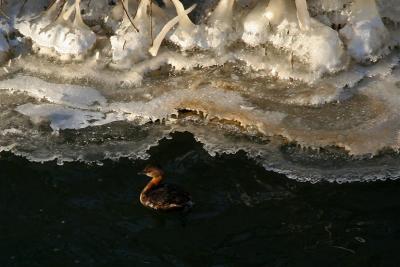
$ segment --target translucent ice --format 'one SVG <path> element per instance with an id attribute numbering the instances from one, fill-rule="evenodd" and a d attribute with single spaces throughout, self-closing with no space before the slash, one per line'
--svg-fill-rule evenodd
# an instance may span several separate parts
<path id="1" fill-rule="evenodd" d="M 189 18 L 185 11 L 183 4 L 178 0 L 171 0 L 175 6 L 177 14 L 178 14 L 179 22 L 178 26 L 171 36 L 169 37 L 170 41 L 171 41 L 179 46 L 184 50 L 192 49 L 193 48 L 202 46 L 201 43 L 202 39 L 201 34 L 201 28 L 193 23 Z"/>
<path id="2" fill-rule="evenodd" d="M 170 30 L 179 22 L 179 16 L 178 16 L 168 21 L 170 22 L 166 23 L 157 36 L 154 40 L 153 43 L 152 47 L 149 49 L 149 53 L 153 56 L 155 56 L 157 55 L 161 45 L 163 41 L 167 35 Z M 194 5 L 189 8 L 190 9 L 185 10 L 185 14 L 187 14 L 191 12 L 197 6 L 195 5 Z"/>
<path id="3" fill-rule="evenodd" d="M 391 42 L 390 36 L 388 31 L 383 23 L 378 10 L 375 0 L 355 0 L 351 7 L 351 15 L 347 24 L 340 32 L 341 35 L 345 41 L 350 55 L 356 60 L 361 62 L 366 61 L 376 61 L 384 55 L 388 53 L 388 47 L 390 46 Z"/>
<path id="4" fill-rule="evenodd" d="M 85 128 L 91 125 L 95 122 L 104 120 L 104 116 L 102 113 L 91 111 L 84 111 L 52 104 L 48 104 L 36 105 L 29 103 L 27 104 L 17 107 L 17 111 L 24 115 L 29 116 L 31 120 L 35 123 L 49 122 L 51 127 L 54 131 L 58 131 L 64 129 L 78 129 Z"/>
<path id="5" fill-rule="evenodd" d="M 80 58 L 86 54 L 94 45 L 96 41 L 96 36 L 86 24 L 82 20 L 80 9 L 80 0 L 75 0 L 75 3 L 71 3 L 71 0 L 65 3 L 61 0 L 57 0 L 49 10 L 45 11 L 45 13 L 33 18 L 25 16 L 21 17 L 15 27 L 24 35 L 32 39 L 33 43 L 39 47 L 40 52 L 45 54 L 54 55 L 53 50 L 60 56 L 61 59 Z"/>
<path id="6" fill-rule="evenodd" d="M 299 60 L 309 65 L 311 70 L 319 73 L 332 72 L 338 71 L 344 67 L 345 59 L 344 47 L 336 31 L 335 31 L 309 16 L 306 1 L 276 0 L 271 0 L 266 8 L 262 2 L 255 7 L 244 20 L 244 32 L 242 38 L 246 43 L 252 46 L 256 46 L 265 43 L 269 43 L 278 49 L 282 49 L 290 53 Z"/>
<path id="7" fill-rule="evenodd" d="M 138 62 L 142 61 L 150 56 L 148 51 L 153 42 L 154 35 L 155 35 L 160 31 L 166 20 L 166 16 L 162 9 L 152 2 L 150 10 L 150 5 L 151 1 L 147 0 L 142 0 L 139 4 L 136 14 L 133 19 L 127 15 L 130 13 L 130 7 L 126 5 L 125 10 L 127 11 L 121 24 L 115 35 L 110 38 L 112 49 L 113 61 L 119 65 L 119 67 L 123 67 L 127 68 Z M 149 15 L 150 11 L 152 12 L 151 16 Z"/>
<path id="8" fill-rule="evenodd" d="M 41 79 L 29 76 L 18 75 L 14 78 L 0 81 L 0 90 L 8 90 L 12 92 L 22 92 L 27 94 L 30 96 L 40 100 L 45 99 L 52 103 L 61 104 L 73 107 L 83 108 L 87 108 L 95 104 L 102 105 L 106 104 L 106 100 L 98 91 L 91 88 L 82 86 L 50 83 L 46 82 Z"/>

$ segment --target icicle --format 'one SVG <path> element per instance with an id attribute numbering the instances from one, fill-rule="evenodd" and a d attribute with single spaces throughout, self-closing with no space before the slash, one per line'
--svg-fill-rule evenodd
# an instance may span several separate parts
<path id="1" fill-rule="evenodd" d="M 256 46 L 262 44 L 267 43 L 280 50 L 283 50 L 290 54 L 290 64 L 293 65 L 293 58 L 307 64 L 311 71 L 318 75 L 325 72 L 333 72 L 341 69 L 343 65 L 344 53 L 342 42 L 338 36 L 337 32 L 313 19 L 309 17 L 306 0 L 271 0 L 266 8 L 260 2 L 254 10 L 247 16 L 244 22 L 244 32 L 242 36 L 243 41 L 252 46 Z"/>
<path id="2" fill-rule="evenodd" d="M 166 8 L 173 8 L 174 6 L 172 2 L 170 1 L 172 0 L 163 0 L 163 2 Z"/>
<path id="3" fill-rule="evenodd" d="M 123 27 L 126 31 L 131 25 L 135 30 L 137 32 L 139 32 L 139 30 L 133 21 L 133 20 L 130 13 L 129 12 L 129 0 L 120 0 L 122 8 L 124 12 L 124 15 L 122 23 Z"/>
<path id="4" fill-rule="evenodd" d="M 74 5 L 70 5 L 66 3 L 63 8 L 61 12 L 61 14 L 59 18 L 60 19 L 59 22 L 62 19 L 66 21 L 69 21 L 72 15 L 75 10 L 75 6 Z"/>
<path id="5" fill-rule="evenodd" d="M 52 21 L 47 24 L 49 25 L 47 25 L 41 29 L 40 28 L 39 34 L 40 34 L 47 31 L 53 27 L 58 24 L 62 24 L 69 21 L 69 20 L 73 13 L 75 9 L 74 5 L 69 5 L 69 3 L 65 3 L 61 11 L 58 11 L 58 9 L 52 10 L 47 10 L 53 13 L 53 12 L 57 12 L 57 16 L 56 14 L 53 19 L 52 15 L 54 14 L 50 14 L 51 17 L 47 17 L 52 20 L 55 18 L 57 18 L 55 21 Z M 54 5 L 51 7 L 57 8 L 54 3 Z M 41 18 L 42 17 L 37 18 L 40 20 Z"/>
<path id="6" fill-rule="evenodd" d="M 192 49 L 196 47 L 202 47 L 204 41 L 203 36 L 201 36 L 202 31 L 201 27 L 192 23 L 188 16 L 185 12 L 184 7 L 179 0 L 171 0 L 175 6 L 177 14 L 179 19 L 179 23 L 174 32 L 169 36 L 169 40 L 179 46 L 183 50 L 188 50 Z"/>
<path id="7" fill-rule="evenodd" d="M 375 0 L 354 0 L 354 1 L 351 7 L 352 15 L 354 20 L 368 20 L 373 18 L 380 17 Z"/>
<path id="8" fill-rule="evenodd" d="M 147 22 L 148 15 L 147 12 L 150 5 L 150 0 L 141 0 L 139 4 L 137 12 L 135 17 L 133 21 L 133 22 L 135 25 L 139 25 L 145 18 Z"/>
<path id="9" fill-rule="evenodd" d="M 59 13 L 60 5 L 63 1 L 64 0 L 56 0 L 56 1 L 49 9 L 45 11 L 45 16 L 52 19 L 56 18 Z"/>
<path id="10" fill-rule="evenodd" d="M 310 28 L 310 17 L 308 9 L 306 0 L 295 0 L 297 11 L 297 16 L 300 28 L 305 31 L 309 30 Z"/>
<path id="11" fill-rule="evenodd" d="M 56 21 L 50 24 L 41 30 L 41 32 L 46 31 L 50 28 L 54 26 L 55 24 L 70 21 L 73 14 L 74 14 L 74 18 L 73 25 L 78 28 L 86 30 L 90 30 L 90 29 L 84 22 L 81 15 L 81 11 L 80 6 L 81 0 L 75 0 L 75 4 L 70 5 L 69 3 L 65 3 L 60 14 L 60 15 Z M 50 8 L 57 8 L 56 3 Z M 49 9 L 48 11 L 53 13 L 54 11 Z"/>
<path id="12" fill-rule="evenodd" d="M 0 32 L 0 64 L 1 64 L 7 60 L 8 58 L 9 45 L 6 39 L 3 35 L 4 34 Z"/>
<path id="13" fill-rule="evenodd" d="M 141 0 L 138 5 L 135 16 L 132 20 L 128 21 L 129 18 L 127 14 L 131 13 L 125 11 L 124 21 L 121 24 L 115 35 L 110 38 L 112 55 L 114 66 L 115 68 L 124 69 L 130 68 L 135 64 L 148 58 L 149 54 L 148 50 L 153 43 L 153 33 L 159 32 L 167 19 L 167 17 L 163 10 L 156 4 L 151 2 L 153 0 Z M 136 25 L 139 31 L 132 31 L 132 24 Z M 127 3 L 127 0 L 121 0 L 119 1 Z"/>
<path id="14" fill-rule="evenodd" d="M 219 22 L 230 25 L 232 21 L 233 11 L 233 7 L 235 0 L 220 0 L 219 4 L 217 6 L 213 12 L 210 18 L 209 23 L 212 24 Z"/>
<path id="15" fill-rule="evenodd" d="M 163 40 L 164 40 L 168 32 L 178 23 L 180 19 L 179 16 L 176 16 L 176 17 L 172 19 L 163 27 L 161 31 L 154 40 L 153 45 L 149 50 L 149 52 L 152 56 L 156 56 Z M 189 9 L 185 10 L 185 14 L 187 15 L 188 14 L 195 9 L 196 5 L 192 5 Z"/>
<path id="16" fill-rule="evenodd" d="M 203 35 L 202 40 L 199 44 L 202 48 L 209 49 L 220 49 L 224 47 L 231 41 L 237 38 L 237 34 L 233 33 L 233 7 L 236 0 L 220 0 L 214 11 L 212 13 L 201 35 Z"/>
<path id="17" fill-rule="evenodd" d="M 255 46 L 266 42 L 269 33 L 273 26 L 280 24 L 284 18 L 288 18 L 293 12 L 290 12 L 290 2 L 289 4 L 286 2 L 294 0 L 271 0 L 268 4 L 263 1 L 259 1 L 257 5 L 253 9 L 246 17 L 243 23 L 244 28 L 244 32 L 242 38 L 246 43 L 252 46 Z M 292 4 L 294 7 L 294 2 Z"/>
<path id="18" fill-rule="evenodd" d="M 266 18 L 268 19 L 270 24 L 275 25 L 277 25 L 281 23 L 284 18 L 290 18 L 290 17 L 293 13 L 293 5 L 292 0 L 271 0 L 268 5 L 267 9 L 265 13 Z"/>
<path id="19" fill-rule="evenodd" d="M 88 29 L 88 27 L 84 22 L 81 15 L 81 11 L 80 6 L 81 0 L 76 0 L 75 5 L 75 14 L 74 25 L 80 28 L 84 29 Z"/>
<path id="20" fill-rule="evenodd" d="M 153 16 L 157 18 L 161 18 L 167 20 L 168 20 L 167 16 L 163 8 L 162 8 L 156 4 L 152 2 L 152 12 Z"/>
<path id="21" fill-rule="evenodd" d="M 96 36 L 84 22 L 82 19 L 80 10 L 81 0 L 72 0 L 68 1 L 62 0 L 58 0 L 45 12 L 44 16 L 38 16 L 32 19 L 21 18 L 16 24 L 16 28 L 24 35 L 32 39 L 34 46 L 39 47 L 44 49 L 37 50 L 41 53 L 53 56 L 56 55 L 62 60 L 71 58 L 80 59 L 93 47 L 96 41 Z"/>
<path id="22" fill-rule="evenodd" d="M 265 19 L 264 13 L 265 13 L 267 7 L 267 3 L 263 1 L 262 2 L 260 1 L 247 15 L 244 20 L 243 24 L 245 29 L 245 32 L 254 32 L 259 31 L 265 28 L 265 25 L 260 25 L 264 23 L 260 22 L 261 20 Z"/>
<path id="23" fill-rule="evenodd" d="M 176 9 L 179 19 L 179 27 L 186 32 L 189 33 L 195 30 L 195 26 L 191 21 L 185 11 L 183 4 L 178 0 L 171 0 L 173 3 Z"/>

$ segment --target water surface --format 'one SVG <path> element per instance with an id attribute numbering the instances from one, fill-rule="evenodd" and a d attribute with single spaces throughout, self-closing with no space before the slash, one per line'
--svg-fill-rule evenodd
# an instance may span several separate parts
<path id="1" fill-rule="evenodd" d="M 2 152 L 0 160 L 1 175 L 0 184 L 0 266 L 5 266 L 224 266 L 398 266 L 400 259 L 398 252 L 400 237 L 400 183 L 396 181 L 366 183 L 334 184 L 323 182 L 316 184 L 300 183 L 273 172 L 267 172 L 242 152 L 231 155 L 211 157 L 190 133 L 176 133 L 169 139 L 164 139 L 149 151 L 149 160 L 135 160 L 104 161 L 102 166 L 73 162 L 59 166 L 56 162 L 36 163 Z M 178 183 L 191 193 L 196 203 L 191 213 L 184 215 L 177 213 L 157 213 L 142 207 L 139 202 L 139 194 L 148 178 L 135 174 L 149 163 L 159 163 L 167 173 L 169 182 Z"/>

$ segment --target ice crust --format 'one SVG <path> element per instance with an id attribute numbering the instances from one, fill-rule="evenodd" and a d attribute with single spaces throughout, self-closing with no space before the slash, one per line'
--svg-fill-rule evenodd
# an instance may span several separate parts
<path id="1" fill-rule="evenodd" d="M 75 85 L 70 85 L 50 83 L 38 78 L 29 76 L 21 76 L 19 75 L 14 78 L 6 80 L 0 81 L 0 90 L 19 91 L 28 94 L 28 95 L 37 99 L 44 99 L 52 103 L 61 104 L 68 106 L 80 108 L 86 108 L 93 105 L 105 105 L 106 100 L 98 91 L 93 88 Z"/>
<path id="2" fill-rule="evenodd" d="M 230 115 L 231 112 L 240 114 L 241 112 L 235 111 L 237 105 L 244 107 L 249 106 L 243 98 L 233 93 L 214 91 L 207 88 L 198 89 L 194 91 L 190 89 L 175 90 L 166 94 L 160 95 L 157 99 L 153 99 L 149 101 L 140 101 L 107 103 L 106 99 L 95 89 L 87 87 L 49 83 L 37 78 L 28 76 L 17 76 L 16 78 L 3 81 L 0 82 L 0 90 L 7 90 L 11 92 L 18 92 L 25 93 L 39 100 L 46 100 L 52 104 L 43 104 L 39 105 L 27 104 L 16 109 L 23 114 L 30 116 L 33 121 L 38 121 L 38 118 L 45 118 L 49 120 L 53 130 L 76 128 L 76 125 L 83 125 L 82 128 L 90 125 L 89 121 L 95 118 L 96 122 L 92 125 L 99 125 L 108 123 L 111 121 L 123 120 L 134 121 L 144 123 L 151 121 L 161 120 L 177 114 L 177 110 L 182 109 L 194 109 L 199 111 L 206 112 L 212 117 L 217 117 L 221 115 L 218 111 L 221 111 L 227 114 L 228 118 L 235 120 L 235 115 Z M 285 115 L 277 112 L 259 112 L 252 109 L 252 113 L 261 121 L 275 123 L 281 121 Z M 214 113 L 207 108 L 214 104 L 218 107 Z M 245 125 L 250 123 L 250 118 L 242 117 L 245 119 L 241 123 Z M 84 111 L 80 116 L 78 109 L 89 110 L 88 112 Z M 102 111 L 103 116 L 97 115 Z M 59 126 L 62 120 L 62 127 Z M 228 102 L 224 101 L 229 98 Z"/>
<path id="3" fill-rule="evenodd" d="M 15 110 L 24 115 L 29 116 L 32 122 L 39 123 L 43 123 L 44 121 L 48 121 L 51 128 L 56 132 L 63 129 L 78 129 L 85 128 L 91 125 L 94 125 L 94 122 L 101 120 L 103 120 L 103 114 L 98 112 L 78 110 L 72 108 L 64 107 L 52 104 L 48 104 L 36 105 L 30 103 L 19 106 Z"/>
<path id="4" fill-rule="evenodd" d="M 352 154 L 359 155 L 377 152 L 384 145 L 398 150 L 397 139 L 392 136 L 396 131 L 379 136 L 382 127 L 397 127 L 398 114 L 396 88 L 398 70 L 392 74 L 383 69 L 376 74 L 372 74 L 377 70 L 370 69 L 369 76 L 377 75 L 374 81 L 368 83 L 358 88 L 359 94 L 370 97 L 370 108 L 376 111 L 371 111 L 374 118 L 366 121 L 359 120 L 360 125 L 353 129 L 354 126 L 346 130 L 340 126 L 318 126 L 312 135 L 306 134 L 307 124 L 315 119 L 300 114 L 291 114 L 291 110 L 271 109 L 267 105 L 261 106 L 240 92 L 225 91 L 225 87 L 234 86 L 217 80 L 209 85 L 200 85 L 187 89 L 181 88 L 182 84 L 174 89 L 166 87 L 167 91 L 154 94 L 151 88 L 143 95 L 150 95 L 147 100 L 139 99 L 131 101 L 115 101 L 108 100 L 95 88 L 49 83 L 30 76 L 21 76 L 0 82 L 0 88 L 7 91 L 25 93 L 38 100 L 47 100 L 42 104 L 24 104 L 16 109 L 21 113 L 30 116 L 33 121 L 48 120 L 53 130 L 72 128 L 83 128 L 89 126 L 103 125 L 115 121 L 130 121 L 141 124 L 150 122 L 168 120 L 179 115 L 177 110 L 192 110 L 204 114 L 208 120 L 214 119 L 231 121 L 246 129 L 251 128 L 266 136 L 278 135 L 307 146 L 316 147 L 334 145 L 343 147 Z M 272 101 L 284 106 L 301 106 L 320 105 L 337 101 L 346 101 L 353 93 L 328 87 L 323 90 L 310 88 L 301 90 L 297 88 L 283 90 L 265 89 L 260 84 L 259 90 L 269 90 L 257 97 L 267 102 Z M 364 140 L 375 134 L 374 141 L 367 145 Z M 293 115 L 297 116 L 297 121 L 291 121 Z M 331 115 L 327 113 L 327 122 Z M 339 135 L 343 135 L 342 139 L 337 139 Z M 348 123 L 343 120 L 344 126 Z M 383 77 L 385 82 L 380 82 Z M 360 106 L 366 105 L 361 102 Z"/>
<path id="5" fill-rule="evenodd" d="M 66 6 L 59 2 L 42 14 L 36 3 L 47 4 L 46 0 L 27 2 L 24 8 L 17 1 L 3 8 L 11 16 L 1 29 L 0 45 L 8 46 L 6 56 L 12 58 L 0 68 L 0 151 L 10 151 L 36 161 L 56 160 L 60 162 L 75 160 L 94 161 L 124 157 L 146 158 L 148 148 L 175 131 L 190 131 L 211 155 L 244 151 L 267 169 L 281 172 L 294 179 L 313 182 L 322 180 L 335 181 L 378 180 L 387 177 L 400 178 L 397 153 L 400 149 L 399 70 L 399 55 L 400 31 L 398 25 L 400 1 L 345 0 L 335 1 L 318 0 L 218 1 L 201 20 L 196 18 L 199 5 L 183 6 L 179 0 L 167 1 L 164 7 L 152 4 L 153 17 L 150 21 L 150 1 L 124 0 L 135 28 L 119 4 L 113 7 L 102 1 L 67 1 Z M 36 55 L 39 53 L 60 59 L 78 58 L 82 60 L 64 63 Z M 327 168 L 315 168 L 314 161 L 322 162 Z M 385 150 L 391 151 L 392 155 L 380 157 Z M 388 167 L 384 171 L 380 166 L 386 162 Z M 80 17 L 80 9 L 86 10 Z"/>
<path id="6" fill-rule="evenodd" d="M 339 181 L 375 180 L 386 177 L 379 171 L 380 159 L 372 160 L 368 168 L 357 159 L 352 159 L 349 154 L 360 157 L 377 153 L 383 148 L 400 149 L 398 95 L 399 69 L 392 71 L 389 63 L 379 68 L 372 67 L 366 71 L 371 78 L 361 83 L 355 92 L 340 90 L 295 87 L 291 89 L 272 84 L 266 87 L 262 83 L 253 81 L 250 87 L 248 81 L 240 81 L 233 77 L 214 80 L 204 84 L 204 77 L 198 81 L 191 79 L 192 88 L 185 88 L 184 80 L 177 79 L 164 87 L 148 85 L 139 90 L 124 92 L 128 97 L 120 99 L 121 90 L 104 97 L 106 92 L 94 88 L 47 82 L 31 76 L 20 75 L 0 82 L 2 107 L 9 105 L 7 99 L 14 103 L 13 96 L 21 100 L 11 105 L 23 118 L 10 113 L 8 120 L 4 110 L 0 113 L 3 117 L 0 126 L 0 151 L 9 150 L 33 160 L 44 161 L 57 159 L 61 162 L 73 160 L 96 161 L 106 158 L 133 157 L 146 157 L 146 150 L 173 131 L 188 131 L 194 134 L 196 139 L 204 144 L 205 149 L 212 155 L 223 153 L 233 153 L 243 150 L 262 164 L 266 169 L 282 172 L 294 179 L 313 182 L 322 180 Z M 348 166 L 352 171 L 346 171 L 333 165 L 324 169 L 312 169 L 300 163 L 308 160 L 326 162 L 332 160 L 312 149 L 337 146 L 347 150 L 342 156 L 348 159 Z M 133 137 L 126 133 L 119 135 L 119 141 L 102 140 L 98 145 L 94 135 L 107 135 L 121 128 L 111 123 L 126 121 L 155 133 L 136 136 L 129 141 L 124 139 Z M 62 142 L 66 129 L 77 131 L 84 139 L 75 144 Z M 295 141 L 299 146 L 287 155 L 282 150 L 282 142 L 278 138 L 286 138 L 284 143 Z M 50 125 L 52 132 L 41 131 L 29 124 L 23 124 L 25 116 L 34 125 Z M 394 178 L 399 172 L 395 158 L 389 158 L 391 174 Z M 194 114 L 181 119 L 178 110 L 192 110 Z M 270 143 L 272 136 L 279 136 L 276 141 Z M 160 126 L 148 122 L 163 121 Z M 343 94 L 350 94 L 350 98 L 342 99 Z M 344 101 L 339 105 L 326 102 Z M 30 97 L 23 101 L 22 93 Z M 315 102 L 318 108 L 311 107 Z M 329 100 L 330 92 L 333 98 Z"/>

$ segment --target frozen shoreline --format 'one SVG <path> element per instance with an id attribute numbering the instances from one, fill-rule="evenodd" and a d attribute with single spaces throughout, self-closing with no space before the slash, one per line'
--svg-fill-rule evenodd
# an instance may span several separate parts
<path id="1" fill-rule="evenodd" d="M 138 10 L 138 16 L 128 17 L 121 6 L 95 5 L 88 13 L 86 1 L 71 1 L 64 5 L 59 1 L 41 17 L 38 7 L 28 0 L 25 12 L 16 5 L 2 8 L 10 13 L 8 24 L 0 33 L 0 44 L 7 48 L 3 64 L 0 68 L 0 151 L 10 151 L 34 161 L 58 160 L 60 164 L 69 161 L 93 162 L 124 157 L 146 158 L 148 149 L 174 132 L 190 131 L 211 155 L 235 153 L 242 150 L 269 170 L 275 170 L 302 181 L 338 181 L 347 174 L 350 181 L 383 179 L 377 163 L 364 172 L 360 162 L 377 161 L 385 150 L 397 155 L 400 148 L 399 72 L 400 54 L 396 44 L 400 39 L 394 9 L 388 12 L 389 5 L 372 1 L 340 1 L 334 6 L 325 1 L 303 1 L 265 1 L 245 9 L 240 8 L 246 1 L 217 1 L 215 10 L 202 24 L 195 24 L 186 16 L 196 10 L 197 6 L 181 6 L 177 0 L 164 7 L 152 5 L 153 19 L 149 25 L 149 1 L 144 1 L 138 6 L 132 1 L 127 2 L 126 10 Z M 313 170 L 287 160 L 292 156 L 280 153 L 289 144 L 295 144 L 307 160 L 325 157 L 316 151 L 334 148 L 329 156 L 337 160 L 343 156 L 349 159 L 347 173 L 333 167 L 322 176 L 320 169 Z M 135 127 L 134 135 L 122 133 L 113 139 L 91 137 L 117 131 L 120 124 Z M 391 178 L 399 178 L 400 170 L 390 165 Z M 78 136 L 74 142 L 66 141 L 69 131 Z M 22 36 L 15 32 L 14 26 L 27 36 Z M 395 157 L 389 161 L 395 165 L 398 161 Z M 62 11 L 59 17 L 55 11 Z"/>

